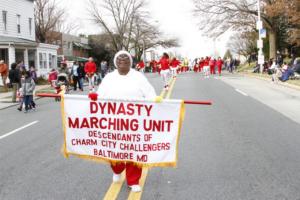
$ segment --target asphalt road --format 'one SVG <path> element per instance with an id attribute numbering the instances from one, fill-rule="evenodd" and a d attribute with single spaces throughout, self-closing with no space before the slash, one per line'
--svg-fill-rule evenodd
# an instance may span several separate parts
<path id="1" fill-rule="evenodd" d="M 152 168 L 148 174 L 141 199 L 151 200 L 156 199 L 164 200 L 175 199 L 182 200 L 186 199 L 247 200 L 278 200 L 300 200 L 300 124 L 291 117 L 298 117 L 300 110 L 294 112 L 292 116 L 286 115 L 283 108 L 275 109 L 261 100 L 258 93 L 252 90 L 250 94 L 243 92 L 246 87 L 236 88 L 237 84 L 244 82 L 243 77 L 229 75 L 219 78 L 204 79 L 200 74 L 189 73 L 178 76 L 171 98 L 195 100 L 213 100 L 213 106 L 186 106 L 186 115 L 180 140 L 179 153 L 179 162 L 177 168 Z M 17 112 L 15 107 L 0 110 L 0 199 L 6 200 L 67 199 L 85 200 L 102 199 L 110 186 L 112 175 L 109 166 L 93 162 L 84 161 L 73 157 L 65 159 L 60 152 L 63 140 L 60 111 L 60 104 L 51 99 L 40 99 L 37 111 L 26 114 Z M 159 95 L 162 86 L 162 80 L 156 75 L 150 74 L 148 77 Z M 119 200 L 127 199 L 129 191 L 125 183 L 118 196 Z M 32 122 L 36 123 L 4 138 L 3 135 Z M 278 94 L 283 91 L 274 91 L 271 95 Z M 229 79 L 234 79 L 236 83 L 230 83 Z"/>

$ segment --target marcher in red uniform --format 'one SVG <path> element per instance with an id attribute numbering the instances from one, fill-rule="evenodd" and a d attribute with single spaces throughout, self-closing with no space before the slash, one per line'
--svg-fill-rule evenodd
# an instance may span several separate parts
<path id="1" fill-rule="evenodd" d="M 171 68 L 171 73 L 173 78 L 177 76 L 177 71 L 179 64 L 180 66 L 180 61 L 175 58 L 177 57 L 174 57 L 171 62 L 170 64 Z"/>
<path id="2" fill-rule="evenodd" d="M 204 63 L 204 59 L 202 56 L 199 62 L 199 72 L 202 72 L 203 71 Z"/>
<path id="3" fill-rule="evenodd" d="M 220 77 L 221 75 L 221 74 L 223 63 L 223 59 L 222 61 L 221 57 L 219 57 L 216 63 L 218 69 L 218 73 Z"/>
<path id="4" fill-rule="evenodd" d="M 157 69 L 157 61 L 156 60 L 152 60 L 150 63 L 150 65 L 152 69 L 152 73 L 156 73 Z"/>
<path id="5" fill-rule="evenodd" d="M 164 53 L 162 57 L 158 63 L 160 66 L 160 73 L 163 79 L 164 83 L 164 89 L 167 90 L 168 90 L 169 86 L 168 83 L 169 81 L 170 67 L 169 55 L 166 53 Z"/>
<path id="6" fill-rule="evenodd" d="M 86 62 L 84 69 L 85 72 L 89 82 L 89 88 L 90 92 L 93 91 L 94 91 L 95 84 L 94 83 L 94 75 L 97 69 L 96 64 L 94 62 L 92 57 L 90 57 L 88 62 Z"/>
<path id="7" fill-rule="evenodd" d="M 137 70 L 141 72 L 144 72 L 145 68 L 145 64 L 144 61 L 140 61 L 136 66 Z"/>
<path id="8" fill-rule="evenodd" d="M 203 70 L 205 78 L 209 78 L 209 71 L 210 67 L 209 64 L 210 58 L 208 57 L 207 56 L 203 62 L 203 66 L 204 64 Z"/>
<path id="9" fill-rule="evenodd" d="M 197 58 L 194 60 L 194 64 L 193 69 L 196 74 L 199 70 L 198 62 L 198 58 Z"/>
<path id="10" fill-rule="evenodd" d="M 211 58 L 209 62 L 210 70 L 210 74 L 215 74 L 215 68 L 216 62 L 214 58 Z"/>

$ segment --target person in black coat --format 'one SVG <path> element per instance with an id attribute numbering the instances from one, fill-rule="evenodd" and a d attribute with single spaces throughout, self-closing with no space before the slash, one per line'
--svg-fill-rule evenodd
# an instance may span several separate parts
<path id="1" fill-rule="evenodd" d="M 85 75 L 84 67 L 84 63 L 80 63 L 78 68 L 77 69 L 78 76 L 79 82 L 79 88 L 82 92 L 83 90 L 83 86 Z"/>
<path id="2" fill-rule="evenodd" d="M 21 77 L 19 69 L 17 69 L 17 65 L 18 64 L 14 63 L 12 64 L 11 65 L 11 69 L 9 71 L 9 75 L 10 85 L 13 89 L 12 102 L 16 102 L 16 97 L 18 88 L 21 87 L 21 81 L 20 77 Z"/>

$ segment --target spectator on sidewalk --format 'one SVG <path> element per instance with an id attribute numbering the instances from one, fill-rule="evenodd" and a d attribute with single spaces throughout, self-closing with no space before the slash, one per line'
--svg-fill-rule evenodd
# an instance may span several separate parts
<path id="1" fill-rule="evenodd" d="M 33 79 L 36 84 L 37 82 L 37 75 L 36 70 L 34 66 L 31 66 L 30 69 L 30 75 L 32 79 Z"/>
<path id="2" fill-rule="evenodd" d="M 294 72 L 298 73 L 299 75 L 300 73 L 300 58 L 296 59 L 295 58 L 295 63 L 293 67 Z"/>
<path id="3" fill-rule="evenodd" d="M 79 89 L 81 90 L 81 86 L 79 82 L 79 78 L 78 71 L 79 66 L 77 61 L 75 61 L 72 67 L 71 71 L 71 75 L 73 82 L 73 87 L 75 92 L 77 89 L 77 84 L 79 85 Z"/>
<path id="4" fill-rule="evenodd" d="M 285 62 L 284 65 L 282 69 L 282 75 L 279 79 L 283 82 L 287 81 L 294 73 L 294 72 L 290 66 L 288 66 Z"/>
<path id="5" fill-rule="evenodd" d="M 90 92 L 95 90 L 95 78 L 94 76 L 96 72 L 97 68 L 92 57 L 90 57 L 88 61 L 89 62 L 86 62 L 84 69 L 89 82 L 89 88 Z"/>
<path id="6" fill-rule="evenodd" d="M 4 60 L 0 60 L 0 72 L 2 80 L 3 86 L 4 86 L 4 90 L 7 91 L 7 86 L 6 82 L 8 77 L 9 70 L 8 67 L 4 62 Z"/>
<path id="7" fill-rule="evenodd" d="M 11 69 L 9 71 L 9 77 L 10 83 L 13 89 L 12 102 L 16 102 L 16 97 L 18 89 L 19 87 L 20 89 L 20 80 L 21 74 L 20 76 L 20 71 L 21 70 L 17 69 L 17 65 L 18 64 L 14 63 L 12 64 L 11 65 Z"/>
<path id="8" fill-rule="evenodd" d="M 24 95 L 22 87 L 20 88 L 19 89 L 17 95 L 17 96 L 19 100 L 19 107 L 17 109 L 20 111 L 22 111 L 24 102 Z M 23 76 L 22 75 L 21 82 L 25 80 L 25 77 Z"/>
<path id="9" fill-rule="evenodd" d="M 84 63 L 81 62 L 79 65 L 78 70 L 77 68 L 79 83 L 81 92 L 82 91 L 83 91 L 84 86 L 85 74 L 84 67 Z"/>
<path id="10" fill-rule="evenodd" d="M 108 69 L 108 66 L 107 61 L 102 61 L 100 65 L 101 71 L 101 78 L 103 79 L 107 73 Z"/>
<path id="11" fill-rule="evenodd" d="M 30 108 L 35 109 L 35 104 L 33 100 L 33 94 L 35 87 L 35 83 L 33 79 L 31 78 L 30 73 L 31 72 L 27 71 L 25 73 L 25 78 L 22 82 L 22 89 L 24 96 L 25 109 L 25 113 L 27 113 Z"/>
<path id="12" fill-rule="evenodd" d="M 48 81 L 53 88 L 57 87 L 56 86 L 55 82 L 57 81 L 58 76 L 58 72 L 54 69 L 52 69 L 49 74 L 48 77 Z"/>

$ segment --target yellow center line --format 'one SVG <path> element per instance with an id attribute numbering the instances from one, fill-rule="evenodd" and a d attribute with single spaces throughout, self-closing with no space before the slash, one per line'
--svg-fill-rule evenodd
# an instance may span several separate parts
<path id="1" fill-rule="evenodd" d="M 121 190 L 123 184 L 125 180 L 125 170 L 122 174 L 122 177 L 120 181 L 121 182 L 115 183 L 112 182 L 106 194 L 103 199 L 104 200 L 116 200 Z M 171 94 L 170 94 L 173 88 L 173 87 L 176 80 L 177 79 L 171 78 L 169 82 L 170 88 L 168 91 L 164 89 L 162 91 L 159 95 L 163 98 L 167 98 L 165 97 L 167 94 L 168 98 L 169 98 Z M 142 189 L 143 189 L 149 170 L 149 168 L 143 168 L 142 175 L 140 181 L 140 185 Z M 142 195 L 142 191 L 138 193 L 130 192 L 128 198 L 128 200 L 140 200 Z"/>
<path id="2" fill-rule="evenodd" d="M 143 168 L 143 173 L 140 180 L 140 185 L 142 189 L 142 191 L 138 193 L 130 192 L 129 197 L 128 195 L 128 200 L 140 200 L 142 196 L 143 188 L 144 187 L 148 172 L 149 172 L 149 168 Z M 170 98 L 172 91 L 174 87 L 175 81 L 176 83 L 176 78 L 172 78 L 169 82 L 170 87 L 167 93 L 166 92 L 163 94 L 166 94 L 165 99 L 166 99 Z M 164 91 L 166 91 L 165 89 Z"/>
<path id="3" fill-rule="evenodd" d="M 163 99 L 167 91 L 166 89 L 163 89 L 160 94 L 160 95 Z M 174 79 L 175 78 L 171 78 L 168 83 L 168 85 L 171 85 Z"/>
<path id="4" fill-rule="evenodd" d="M 173 80 L 171 84 L 168 92 L 165 98 L 166 99 L 170 99 L 170 97 L 172 93 L 176 80 L 176 78 L 173 78 Z"/>
<path id="5" fill-rule="evenodd" d="M 103 199 L 104 200 L 113 200 L 117 199 L 118 195 L 125 180 L 125 171 L 121 174 L 121 178 L 120 182 L 116 183 L 112 182 L 112 183 L 109 188 L 106 194 Z"/>

